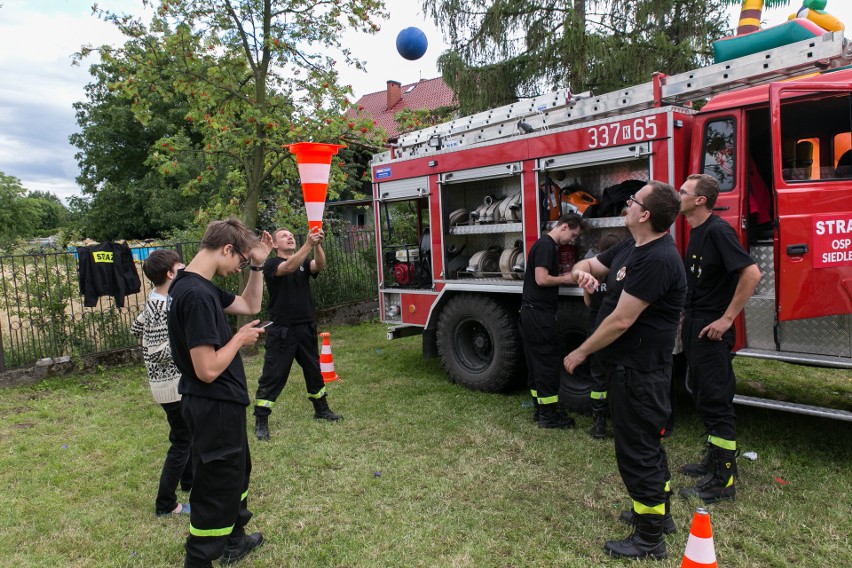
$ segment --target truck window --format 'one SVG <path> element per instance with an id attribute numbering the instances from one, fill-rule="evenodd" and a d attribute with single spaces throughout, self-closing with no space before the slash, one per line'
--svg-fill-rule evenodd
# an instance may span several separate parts
<path id="1" fill-rule="evenodd" d="M 719 183 L 721 191 L 731 191 L 735 185 L 736 173 L 735 146 L 736 124 L 733 118 L 722 119 L 710 121 L 706 124 L 704 133 L 703 168 L 702 172 L 714 176 Z"/>
<path id="2" fill-rule="evenodd" d="M 850 113 L 850 95 L 833 95 L 817 98 L 799 99 L 781 104 L 781 144 L 782 154 L 781 173 L 784 180 L 789 183 L 823 181 L 833 181 L 839 179 L 852 179 L 852 151 L 850 151 L 850 130 L 852 130 L 852 117 Z"/>

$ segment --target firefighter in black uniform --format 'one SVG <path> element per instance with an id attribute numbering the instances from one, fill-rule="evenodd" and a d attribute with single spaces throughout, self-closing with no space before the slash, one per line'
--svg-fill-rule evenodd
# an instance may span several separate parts
<path id="1" fill-rule="evenodd" d="M 663 534 L 668 512 L 670 474 L 666 454 L 660 440 L 670 413 L 670 374 L 677 327 L 686 292 L 686 281 L 682 261 L 672 238 L 667 231 L 679 214 L 680 202 L 677 192 L 669 185 L 656 181 L 651 181 L 629 198 L 625 223 L 632 237 L 592 259 L 585 259 L 577 263 L 573 270 L 574 279 L 582 289 L 595 289 L 599 279 L 606 278 L 607 291 L 599 313 L 597 329 L 583 344 L 564 358 L 565 369 L 571 374 L 591 354 L 599 351 L 609 382 L 609 401 L 612 414 L 617 464 L 623 481 L 633 501 L 634 531 L 621 541 L 606 541 L 604 548 L 610 556 L 636 558 L 663 558 L 667 556 Z"/>
<path id="2" fill-rule="evenodd" d="M 528 369 L 528 383 L 535 407 L 535 418 L 540 428 L 570 428 L 575 424 L 573 419 L 557 410 L 560 376 L 560 355 L 557 344 L 558 328 L 556 317 L 558 302 L 558 286 L 575 283 L 569 272 L 560 276 L 558 246 L 571 243 L 580 235 L 582 220 L 576 213 L 568 213 L 559 218 L 551 231 L 538 239 L 531 248 L 526 262 L 519 327 Z"/>
<path id="3" fill-rule="evenodd" d="M 251 464 L 246 428 L 246 407 L 250 404 L 243 365 L 239 352 L 242 346 L 254 345 L 262 329 L 254 327 L 256 320 L 232 333 L 225 314 L 254 315 L 260 310 L 262 298 L 262 279 L 259 272 L 252 270 L 242 295 L 237 296 L 213 286 L 212 277 L 233 274 L 250 265 L 258 269 L 271 251 L 272 239 L 266 231 L 260 239 L 238 220 L 211 222 L 203 236 L 199 252 L 184 270 L 178 273 L 169 291 L 168 325 L 173 359 L 181 374 L 178 390 L 182 396 L 182 414 L 193 435 L 192 458 L 194 481 L 190 499 L 190 532 L 185 545 L 186 552 L 185 567 L 212 567 L 212 560 L 219 559 L 222 565 L 236 563 L 264 541 L 260 532 L 246 535 L 244 527 L 253 514 L 246 507 Z"/>
<path id="4" fill-rule="evenodd" d="M 607 401 L 608 389 L 605 372 L 599 355 L 593 353 L 589 358 L 589 365 L 591 378 L 590 401 L 592 412 L 592 426 L 589 433 L 593 438 L 600 439 L 605 438 L 606 426 L 606 417 L 609 412 L 609 406 Z M 583 289 L 584 302 L 588 308 L 587 321 L 588 334 L 591 335 L 595 330 L 597 323 L 597 317 L 606 292 L 606 283 L 601 281 L 594 290 Z M 622 239 L 617 235 L 610 233 L 601 237 L 598 247 L 598 253 L 602 253 L 619 243 Z"/>
<path id="5" fill-rule="evenodd" d="M 274 247 L 277 253 L 275 257 L 267 260 L 262 268 L 269 293 L 269 318 L 274 323 L 266 329 L 264 366 L 259 382 L 255 399 L 255 435 L 259 440 L 269 439 L 268 418 L 277 399 L 286 384 L 294 358 L 301 367 L 305 378 L 308 396 L 314 407 L 314 418 L 335 421 L 342 419 L 329 408 L 325 386 L 320 367 L 314 307 L 310 293 L 310 279 L 326 268 L 326 259 L 322 244 L 324 233 L 321 229 L 311 230 L 303 246 L 297 252 L 295 239 L 291 231 L 280 229 L 274 233 Z M 307 258 L 312 250 L 314 259 Z"/>
<path id="6" fill-rule="evenodd" d="M 685 259 L 688 288 L 682 332 L 682 339 L 697 410 L 704 423 L 707 435 L 703 460 L 699 463 L 686 465 L 681 469 L 686 475 L 701 476 L 695 487 L 684 488 L 679 492 L 683 497 L 696 496 L 708 503 L 734 498 L 737 452 L 735 414 L 733 403 L 736 381 L 731 362 L 731 353 L 735 340 L 734 321 L 754 291 L 761 277 L 760 270 L 738 240 L 734 230 L 726 221 L 711 213 L 719 193 L 719 185 L 716 179 L 706 174 L 695 174 L 689 176 L 681 188 L 681 211 L 691 228 Z"/>

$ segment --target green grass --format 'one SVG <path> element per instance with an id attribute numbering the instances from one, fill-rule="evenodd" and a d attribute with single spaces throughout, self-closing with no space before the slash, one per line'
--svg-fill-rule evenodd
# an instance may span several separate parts
<path id="1" fill-rule="evenodd" d="M 603 555 L 602 541 L 630 532 L 615 519 L 629 501 L 616 469 L 612 440 L 594 441 L 586 433 L 591 419 L 580 415 L 576 431 L 548 431 L 533 426 L 524 394 L 494 395 L 471 392 L 449 383 L 436 361 L 422 361 L 419 337 L 387 342 L 382 324 L 331 328 L 335 367 L 343 381 L 328 384 L 332 409 L 346 417 L 340 424 L 314 422 L 297 366 L 270 419 L 271 441 L 262 444 L 252 438 L 253 470 L 249 501 L 255 515 L 248 528 L 265 532 L 266 544 L 240 565 L 271 567 L 580 567 L 632 565 Z M 157 519 L 153 513 L 157 480 L 166 448 L 167 427 L 163 412 L 151 399 L 141 365 L 46 381 L 34 387 L 4 389 L 0 398 L 0 527 L 0 567 L 69 566 L 180 566 L 188 521 L 184 518 Z M 741 450 L 758 452 L 757 462 L 741 460 L 738 501 L 711 506 L 716 552 L 720 566 L 851 566 L 852 486 L 849 479 L 851 424 L 748 408 L 738 408 Z M 680 405 L 675 435 L 666 442 L 672 469 L 699 456 L 702 428 L 688 405 Z M 680 567 L 694 504 L 675 498 L 672 509 L 680 532 L 667 538 L 670 559 L 654 566 Z M 246 358 L 250 391 L 255 387 L 263 359 Z M 675 473 L 675 489 L 691 481 Z"/>

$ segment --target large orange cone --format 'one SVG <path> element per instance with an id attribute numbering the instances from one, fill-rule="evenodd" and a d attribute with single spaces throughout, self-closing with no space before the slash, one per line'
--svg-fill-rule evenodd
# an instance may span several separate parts
<path id="1" fill-rule="evenodd" d="M 717 568 L 718 566 L 716 559 L 709 513 L 705 508 L 698 508 L 695 512 L 686 547 L 682 563 L 681 568 Z"/>
<path id="2" fill-rule="evenodd" d="M 320 364 L 321 374 L 325 383 L 331 382 L 339 379 L 339 377 L 335 371 L 330 343 L 330 333 L 324 332 L 320 334 L 322 341 L 322 345 L 319 360 Z"/>
<path id="3" fill-rule="evenodd" d="M 287 146 L 294 155 L 295 153 L 303 193 L 309 229 L 321 228 L 328 185 L 331 159 L 339 149 L 345 147 L 341 145 L 320 143 L 302 142 Z"/>

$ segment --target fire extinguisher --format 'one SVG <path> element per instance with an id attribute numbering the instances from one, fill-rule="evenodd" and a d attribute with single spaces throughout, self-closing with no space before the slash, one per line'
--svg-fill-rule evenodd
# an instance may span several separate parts
<path id="1" fill-rule="evenodd" d="M 572 244 L 563 244 L 558 247 L 559 267 L 560 274 L 565 274 L 571 271 L 575 262 L 576 256 L 576 247 Z"/>

